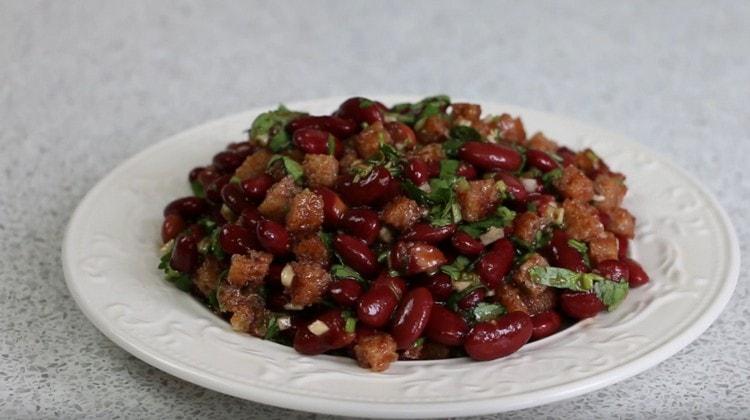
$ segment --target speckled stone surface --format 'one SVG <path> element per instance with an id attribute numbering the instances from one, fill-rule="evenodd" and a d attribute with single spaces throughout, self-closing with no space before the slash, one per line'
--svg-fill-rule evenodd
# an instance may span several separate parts
<path id="1" fill-rule="evenodd" d="M 64 285 L 59 249 L 67 219 L 86 191 L 122 160 L 162 138 L 209 119 L 259 105 L 327 96 L 371 92 L 424 94 L 444 92 L 457 97 L 508 102 L 571 116 L 633 137 L 694 172 L 717 197 L 733 219 L 740 238 L 744 262 L 750 261 L 750 181 L 746 175 L 750 149 L 750 25 L 750 2 L 553 2 L 532 4 L 485 2 L 465 5 L 460 2 L 299 2 L 271 5 L 258 2 L 228 2 L 218 6 L 208 2 L 78 2 L 0 1 L 0 372 L 0 418 L 305 418 L 324 417 L 263 406 L 202 389 L 156 370 L 124 352 L 99 333 L 78 310 Z M 745 262 L 734 298 L 716 323 L 693 344 L 656 367 L 633 378 L 577 399 L 485 418 L 746 418 L 750 416 L 750 337 L 747 270 Z"/>

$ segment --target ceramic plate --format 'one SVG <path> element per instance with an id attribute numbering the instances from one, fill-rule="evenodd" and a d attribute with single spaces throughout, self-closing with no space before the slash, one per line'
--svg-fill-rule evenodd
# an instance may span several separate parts
<path id="1" fill-rule="evenodd" d="M 738 278 L 739 248 L 730 220 L 715 199 L 692 176 L 648 149 L 618 135 L 565 118 L 509 105 L 482 104 L 485 112 L 520 114 L 530 134 L 538 130 L 572 148 L 592 147 L 615 170 L 626 173 L 630 190 L 624 205 L 637 216 L 637 234 L 631 250 L 653 279 L 647 286 L 635 289 L 618 309 L 581 322 L 549 338 L 529 344 L 507 358 L 479 363 L 464 358 L 434 361 L 398 362 L 379 375 L 357 367 L 353 360 L 330 356 L 305 357 L 292 349 L 232 331 L 228 324 L 164 280 L 157 268 L 162 208 L 171 199 L 191 193 L 186 179 L 189 169 L 207 163 L 227 142 L 241 140 L 255 115 L 276 106 L 264 107 L 213 121 L 173 136 L 141 152 L 116 168 L 90 191 L 73 214 L 63 244 L 62 256 L 67 286 L 85 315 L 111 340 L 145 362 L 192 383 L 238 397 L 292 409 L 352 416 L 413 417 L 475 415 L 523 408 L 575 397 L 644 371 L 680 350 L 702 333 L 726 306 Z M 331 113 L 344 98 L 332 98 L 288 105 L 314 113 Z M 393 103 L 415 98 L 378 98 Z"/>

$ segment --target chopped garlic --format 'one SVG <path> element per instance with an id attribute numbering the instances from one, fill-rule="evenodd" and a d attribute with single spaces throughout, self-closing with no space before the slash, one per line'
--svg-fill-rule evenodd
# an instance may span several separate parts
<path id="1" fill-rule="evenodd" d="M 317 320 L 307 326 L 307 328 L 310 332 L 317 336 L 320 336 L 324 334 L 329 331 L 329 327 L 323 322 L 319 320 Z"/>
<path id="2" fill-rule="evenodd" d="M 285 316 L 277 318 L 276 322 L 278 327 L 281 331 L 289 329 L 291 326 L 291 318 L 288 316 Z"/>
<path id="3" fill-rule="evenodd" d="M 160 255 L 162 256 L 166 255 L 171 252 L 174 246 L 175 240 L 171 239 L 163 245 L 160 249 Z"/>
<path id="4" fill-rule="evenodd" d="M 599 194 L 595 195 L 594 195 L 592 199 L 595 201 L 600 202 L 605 200 L 606 198 L 602 195 L 597 195 Z"/>
<path id="5" fill-rule="evenodd" d="M 282 270 L 280 274 L 281 282 L 284 287 L 291 287 L 295 274 L 291 264 L 286 264 Z"/>
<path id="6" fill-rule="evenodd" d="M 390 229 L 384 226 L 380 229 L 379 234 L 379 238 L 385 243 L 391 243 L 393 240 L 393 235 Z"/>
<path id="7" fill-rule="evenodd" d="M 479 238 L 483 245 L 488 245 L 504 237 L 504 229 L 497 227 L 492 226 L 485 233 L 479 236 Z"/>
<path id="8" fill-rule="evenodd" d="M 525 190 L 530 193 L 534 192 L 536 191 L 538 187 L 538 183 L 536 179 L 528 178 L 521 178 L 520 180 L 523 185 Z"/>

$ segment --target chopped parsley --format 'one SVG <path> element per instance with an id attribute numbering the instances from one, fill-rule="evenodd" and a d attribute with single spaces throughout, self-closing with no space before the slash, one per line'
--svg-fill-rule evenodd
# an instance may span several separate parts
<path id="1" fill-rule="evenodd" d="M 166 280 L 174 284 L 179 289 L 185 291 L 189 291 L 192 284 L 192 280 L 189 275 L 185 274 L 173 269 L 170 264 L 171 254 L 171 250 L 165 253 L 161 258 L 158 268 L 164 271 Z"/>
<path id="2" fill-rule="evenodd" d="M 470 265 L 471 261 L 467 257 L 463 256 L 459 256 L 450 264 L 443 265 L 440 269 L 443 273 L 447 274 L 451 279 L 455 281 L 460 280 L 462 275 Z"/>
<path id="3" fill-rule="evenodd" d="M 416 103 L 404 103 L 393 106 L 388 116 L 393 119 L 410 125 L 414 125 L 414 128 L 418 130 L 424 123 L 428 117 L 443 113 L 451 103 L 450 97 L 443 95 L 436 95 L 438 96 L 427 97 Z"/>
<path id="4" fill-rule="evenodd" d="M 444 226 L 450 224 L 458 223 L 462 220 L 461 209 L 457 199 L 454 187 L 466 182 L 465 178 L 456 176 L 459 162 L 451 159 L 441 161 L 440 176 L 437 178 L 432 178 L 429 183 L 430 187 L 430 192 L 423 191 L 410 181 L 406 180 L 402 183 L 402 187 L 408 196 L 416 201 L 421 205 L 429 207 L 428 218 L 433 226 Z"/>
<path id="5" fill-rule="evenodd" d="M 505 307 L 500 304 L 494 303 L 480 302 L 470 311 L 474 319 L 478 322 L 488 321 L 499 318 L 502 315 L 506 313 Z"/>
<path id="6" fill-rule="evenodd" d="M 443 144 L 443 151 L 450 157 L 455 157 L 458 155 L 458 151 L 463 144 L 468 141 L 477 141 L 481 140 L 481 135 L 474 128 L 467 126 L 454 126 L 450 131 L 449 138 Z"/>
<path id="7" fill-rule="evenodd" d="M 350 267 L 343 264 L 336 264 L 331 266 L 330 270 L 331 274 L 334 278 L 340 279 L 344 278 L 353 279 L 360 282 L 364 282 L 364 279 L 357 271 Z"/>
<path id="8" fill-rule="evenodd" d="M 292 177 L 296 184 L 301 184 L 304 178 L 304 172 L 302 166 L 297 162 L 291 158 L 286 156 L 280 155 L 274 155 L 269 161 L 266 168 L 270 168 L 280 160 L 286 173 Z"/>
<path id="9" fill-rule="evenodd" d="M 193 195 L 200 198 L 205 198 L 205 192 L 203 187 L 201 183 L 196 180 L 197 181 L 192 181 L 190 184 Z"/>
<path id="10" fill-rule="evenodd" d="M 479 221 L 470 223 L 460 226 L 460 229 L 476 239 L 492 227 L 503 228 L 510 225 L 516 216 L 517 213 L 504 206 L 500 206 L 496 209 L 495 214 Z"/>
<path id="11" fill-rule="evenodd" d="M 300 112 L 292 111 L 281 105 L 274 111 L 269 111 L 261 114 L 253 121 L 251 126 L 248 131 L 250 140 L 260 143 L 262 145 L 267 145 L 273 152 L 277 153 L 291 147 L 291 137 L 285 129 L 286 125 L 293 120 L 307 114 Z"/>
<path id="12" fill-rule="evenodd" d="M 610 312 L 614 310 L 627 295 L 629 290 L 628 281 L 618 282 L 609 280 L 602 276 L 594 273 L 579 273 L 559 267 L 544 267 L 539 266 L 529 269 L 529 273 L 533 281 L 537 283 L 552 287 L 584 292 L 594 292 L 604 304 Z"/>

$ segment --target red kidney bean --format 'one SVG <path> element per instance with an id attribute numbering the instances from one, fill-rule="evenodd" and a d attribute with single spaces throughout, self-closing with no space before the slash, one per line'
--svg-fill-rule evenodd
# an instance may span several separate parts
<path id="1" fill-rule="evenodd" d="M 347 232 L 357 237 L 363 239 L 369 246 L 377 239 L 381 226 L 378 213 L 373 210 L 365 208 L 355 208 L 346 212 L 341 222 L 341 227 Z"/>
<path id="2" fill-rule="evenodd" d="M 260 176 L 243 180 L 240 184 L 247 198 L 253 201 L 258 202 L 264 199 L 267 191 L 272 186 L 275 181 L 269 174 L 261 174 Z"/>
<path id="3" fill-rule="evenodd" d="M 221 191 L 223 187 L 229 183 L 231 176 L 229 175 L 222 175 L 212 180 L 204 189 L 206 199 L 211 203 L 216 204 L 221 204 L 222 200 Z"/>
<path id="4" fill-rule="evenodd" d="M 334 155 L 340 157 L 343 153 L 343 144 L 329 132 L 313 128 L 302 128 L 294 132 L 292 139 L 296 147 L 306 153 L 313 154 L 329 154 L 329 141 L 334 141 Z"/>
<path id="5" fill-rule="evenodd" d="M 190 171 L 188 176 L 189 182 L 197 182 L 199 174 L 205 170 L 207 168 L 201 167 L 195 167 Z"/>
<path id="6" fill-rule="evenodd" d="M 477 178 L 478 173 L 475 167 L 465 162 L 460 162 L 459 166 L 456 173 L 457 175 L 465 178 L 468 180 L 472 180 Z"/>
<path id="7" fill-rule="evenodd" d="M 265 302 L 267 308 L 272 311 L 276 311 L 281 312 L 285 311 L 284 306 L 290 303 L 290 299 L 288 295 L 284 293 L 283 287 L 278 289 L 267 291 L 267 296 Z"/>
<path id="8" fill-rule="evenodd" d="M 460 299 L 457 303 L 458 307 L 463 310 L 467 310 L 467 311 L 472 309 L 486 298 L 487 291 L 484 287 L 480 287 L 470 292 L 465 296 Z"/>
<path id="9" fill-rule="evenodd" d="M 349 205 L 369 205 L 383 198 L 388 191 L 394 181 L 388 170 L 381 166 L 377 166 L 365 177 L 356 181 L 354 175 L 345 176 L 338 186 L 338 190 Z"/>
<path id="10" fill-rule="evenodd" d="M 229 182 L 221 188 L 221 196 L 224 203 L 235 214 L 240 214 L 243 209 L 251 205 L 251 203 L 246 197 L 242 188 L 239 184 Z"/>
<path id="11" fill-rule="evenodd" d="M 255 146 L 248 141 L 242 141 L 238 142 L 234 142 L 227 145 L 226 149 L 231 150 L 238 154 L 245 156 L 245 157 L 251 154 L 256 150 Z"/>
<path id="12" fill-rule="evenodd" d="M 627 265 L 629 272 L 629 283 L 630 287 L 638 287 L 649 282 L 650 279 L 648 275 L 639 263 L 634 260 L 630 258 L 626 258 L 622 261 Z"/>
<path id="13" fill-rule="evenodd" d="M 434 304 L 425 330 L 425 336 L 432 341 L 449 346 L 457 346 L 461 345 L 468 331 L 468 326 L 465 320 L 458 314 L 438 304 Z"/>
<path id="14" fill-rule="evenodd" d="M 583 319 L 595 316 L 600 312 L 605 309 L 605 305 L 601 301 L 593 292 L 563 292 L 560 296 L 560 305 L 563 312 L 570 317 L 576 319 Z"/>
<path id="15" fill-rule="evenodd" d="M 270 220 L 263 219 L 257 223 L 257 235 L 258 241 L 262 247 L 272 254 L 279 256 L 284 255 L 289 252 L 291 246 L 289 234 L 283 225 Z"/>
<path id="16" fill-rule="evenodd" d="M 238 225 L 232 224 L 225 224 L 221 229 L 219 233 L 219 243 L 224 251 L 229 254 L 246 254 L 258 247 L 257 239 L 254 231 Z"/>
<path id="17" fill-rule="evenodd" d="M 338 304 L 345 307 L 350 307 L 355 304 L 362 294 L 362 287 L 358 281 L 346 278 L 345 279 L 337 280 L 330 284 L 329 289 L 329 293 L 334 301 Z"/>
<path id="18" fill-rule="evenodd" d="M 609 280 L 617 282 L 627 282 L 629 278 L 629 266 L 624 262 L 616 260 L 606 260 L 597 264 L 594 270 Z"/>
<path id="19" fill-rule="evenodd" d="M 323 198 L 324 206 L 324 224 L 326 227 L 333 228 L 337 227 L 341 221 L 348 208 L 346 204 L 342 200 L 337 193 L 330 189 L 325 187 L 319 187 L 312 190 Z"/>
<path id="20" fill-rule="evenodd" d="M 354 332 L 347 332 L 345 329 L 345 321 L 343 317 L 341 309 L 330 309 L 318 317 L 318 320 L 322 322 L 330 329 L 325 333 L 321 335 L 328 345 L 330 349 L 337 349 L 345 347 L 354 341 L 356 336 Z"/>
<path id="21" fill-rule="evenodd" d="M 501 181 L 506 185 L 506 191 L 511 199 L 521 202 L 527 198 L 528 193 L 523 185 L 518 178 L 508 173 L 498 173 L 494 178 Z"/>
<path id="22" fill-rule="evenodd" d="M 451 279 L 446 273 L 439 272 L 425 278 L 421 283 L 425 287 L 429 290 L 435 300 L 441 301 L 445 301 L 453 294 L 453 288 Z"/>
<path id="23" fill-rule="evenodd" d="M 365 277 L 371 277 L 378 273 L 378 265 L 376 256 L 364 241 L 356 237 L 344 234 L 338 234 L 335 238 L 333 243 L 335 251 L 340 255 L 344 262 Z"/>
<path id="24" fill-rule="evenodd" d="M 399 277 L 381 276 L 373 282 L 369 290 L 363 294 L 358 302 L 357 309 L 357 317 L 363 324 L 374 328 L 378 328 L 386 325 L 397 306 L 406 288 L 405 283 Z"/>
<path id="25" fill-rule="evenodd" d="M 464 144 L 459 150 L 459 157 L 463 160 L 481 169 L 489 171 L 499 171 L 497 170 L 514 171 L 519 170 L 523 162 L 522 157 L 519 152 L 509 148 L 495 144 L 472 141 Z"/>
<path id="26" fill-rule="evenodd" d="M 602 225 L 607 226 L 610 224 L 611 220 L 610 216 L 602 210 L 601 209 L 597 209 L 597 213 L 599 220 L 602 224 Z"/>
<path id="27" fill-rule="evenodd" d="M 186 226 L 184 219 L 177 213 L 171 213 L 166 216 L 162 224 L 161 235 L 163 243 L 165 243 L 176 237 L 179 233 L 183 231 Z"/>
<path id="28" fill-rule="evenodd" d="M 528 342 L 532 335 L 533 325 L 529 316 L 523 312 L 512 312 L 496 320 L 477 323 L 467 336 L 464 342 L 464 349 L 471 358 L 481 361 L 495 359 L 512 354 Z"/>
<path id="29" fill-rule="evenodd" d="M 425 288 L 421 287 L 416 287 L 405 295 L 394 316 L 394 322 L 391 333 L 397 344 L 397 349 L 404 349 L 408 348 L 417 340 L 424 330 L 429 320 L 433 304 L 433 299 L 429 291 Z"/>
<path id="30" fill-rule="evenodd" d="M 205 188 L 214 180 L 222 175 L 214 168 L 210 166 L 205 168 L 197 174 L 196 180 Z"/>
<path id="31" fill-rule="evenodd" d="M 192 196 L 180 198 L 169 203 L 165 208 L 163 214 L 165 217 L 171 214 L 178 214 L 185 219 L 195 218 L 201 216 L 207 208 L 206 203 L 204 199 Z"/>
<path id="32" fill-rule="evenodd" d="M 497 287 L 503 279 L 505 275 L 509 272 L 512 265 L 515 252 L 513 247 L 509 240 L 504 238 L 494 242 L 491 250 L 480 258 L 476 266 L 476 271 L 479 276 L 482 283 L 491 288 Z"/>
<path id="33" fill-rule="evenodd" d="M 260 213 L 255 207 L 249 206 L 242 210 L 236 222 L 239 225 L 244 227 L 248 229 L 252 232 L 256 232 L 258 223 L 262 218 Z"/>
<path id="34" fill-rule="evenodd" d="M 563 230 L 554 230 L 550 244 L 553 265 L 577 272 L 582 273 L 588 271 L 583 255 L 569 244 L 569 237 Z"/>
<path id="35" fill-rule="evenodd" d="M 413 148 L 416 144 L 416 136 L 413 130 L 406 124 L 399 122 L 390 122 L 383 124 L 397 148 L 408 150 Z"/>
<path id="36" fill-rule="evenodd" d="M 396 270 L 404 272 L 408 275 L 412 275 L 422 273 L 427 273 L 435 271 L 441 266 L 447 263 L 447 259 L 440 249 L 432 245 L 418 242 L 406 242 L 400 241 L 392 249 L 390 255 L 391 266 Z"/>
<path id="37" fill-rule="evenodd" d="M 557 161 L 556 161 L 548 154 L 544 152 L 539 150 L 530 149 L 526 151 L 527 164 L 532 167 L 536 168 L 545 173 L 549 172 L 560 167 Z"/>
<path id="38" fill-rule="evenodd" d="M 435 177 L 439 176 L 440 172 L 440 161 L 432 161 L 427 163 L 427 166 L 429 170 L 429 176 L 431 177 Z"/>
<path id="39" fill-rule="evenodd" d="M 287 130 L 292 133 L 304 128 L 314 128 L 326 131 L 331 133 L 338 138 L 344 139 L 353 135 L 358 131 L 358 126 L 354 121 L 334 116 L 302 116 L 290 122 L 287 126 Z"/>
<path id="40" fill-rule="evenodd" d="M 404 173 L 406 177 L 416 185 L 420 186 L 424 184 L 429 180 L 430 176 L 430 169 L 428 165 L 422 159 L 413 158 L 408 160 L 406 167 L 404 169 Z"/>
<path id="41" fill-rule="evenodd" d="M 628 255 L 629 245 L 629 240 L 627 237 L 620 235 L 616 235 L 618 242 L 618 258 L 621 260 L 626 259 Z"/>
<path id="42" fill-rule="evenodd" d="M 277 288 L 285 288 L 281 282 L 281 273 L 286 265 L 287 264 L 281 263 L 271 263 L 267 274 L 264 280 L 264 283 L 270 286 Z"/>
<path id="43" fill-rule="evenodd" d="M 183 234 L 177 237 L 177 238 L 171 254 L 170 263 L 171 268 L 182 273 L 191 273 L 197 269 L 200 263 L 200 258 L 197 246 L 198 239 L 194 236 L 189 234 Z"/>
<path id="44" fill-rule="evenodd" d="M 544 338 L 553 334 L 560 330 L 562 324 L 562 320 L 559 314 L 554 311 L 548 311 L 531 316 L 533 326 L 532 335 L 532 340 L 537 340 Z"/>
<path id="45" fill-rule="evenodd" d="M 470 235 L 463 231 L 460 230 L 455 232 L 451 239 L 452 246 L 460 253 L 464 255 L 471 256 L 479 255 L 484 249 L 484 244 L 479 240 L 474 238 Z"/>
<path id="46" fill-rule="evenodd" d="M 236 168 L 237 169 L 243 162 L 246 157 L 233 151 L 223 151 L 216 154 L 213 158 L 213 166 L 219 171 L 225 173 L 233 172 Z"/>
<path id="47" fill-rule="evenodd" d="M 564 167 L 570 165 L 574 165 L 575 161 L 576 153 L 570 149 L 566 147 L 561 147 L 557 149 L 556 154 L 563 158 L 562 166 Z"/>
<path id="48" fill-rule="evenodd" d="M 384 121 L 384 116 L 383 109 L 374 102 L 364 98 L 358 97 L 354 97 L 348 99 L 341 104 L 335 115 L 339 117 L 353 120 L 359 124 L 364 123 L 371 124 Z"/>
<path id="49" fill-rule="evenodd" d="M 451 237 L 456 230 L 456 225 L 452 224 L 443 226 L 433 226 L 428 223 L 421 223 L 413 226 L 410 230 L 403 234 L 402 238 L 404 241 L 425 242 L 431 244 L 436 244 Z"/>

